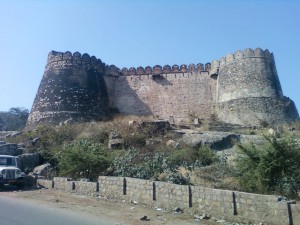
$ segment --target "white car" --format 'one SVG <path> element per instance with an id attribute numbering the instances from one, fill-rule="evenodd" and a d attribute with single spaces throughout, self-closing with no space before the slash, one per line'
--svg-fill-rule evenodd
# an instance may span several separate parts
<path id="1" fill-rule="evenodd" d="M 17 157 L 8 155 L 0 155 L 0 187 L 2 187 L 4 183 L 5 184 L 11 184 L 16 186 L 19 188 L 23 188 L 25 184 L 25 180 L 26 174 L 19 169 L 17 163 Z"/>

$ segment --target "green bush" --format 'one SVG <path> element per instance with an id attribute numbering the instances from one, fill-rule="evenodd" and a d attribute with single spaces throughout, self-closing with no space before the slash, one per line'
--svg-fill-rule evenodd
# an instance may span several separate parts
<path id="1" fill-rule="evenodd" d="M 96 143 L 86 140 L 80 140 L 70 144 L 66 145 L 61 149 L 56 151 L 54 154 L 54 158 L 56 159 L 59 172 L 60 176 L 67 176 L 71 177 L 75 179 L 82 178 L 87 178 L 91 180 L 97 180 L 97 177 L 102 173 L 109 167 L 111 163 L 111 159 L 107 153 L 106 149 L 100 144 Z"/>
<path id="2" fill-rule="evenodd" d="M 146 145 L 146 136 L 142 133 L 131 133 L 133 134 L 128 133 L 124 135 L 123 134 L 123 139 L 125 148 L 137 147 L 141 147 Z"/>
<path id="3" fill-rule="evenodd" d="M 218 157 L 216 156 L 215 152 L 208 147 L 206 146 L 202 146 L 196 149 L 195 149 L 194 153 L 193 158 L 199 166 L 207 166 L 213 164 L 213 163 L 218 161 Z"/>
<path id="4" fill-rule="evenodd" d="M 166 159 L 164 155 L 159 153 L 147 154 L 141 154 L 138 150 L 134 148 L 130 148 L 121 155 L 115 158 L 113 165 L 115 171 L 113 175 L 120 176 L 133 177 L 137 178 L 146 179 L 157 177 L 161 173 L 168 167 Z"/>
<path id="5" fill-rule="evenodd" d="M 245 145 L 238 145 L 242 153 L 236 161 L 236 165 L 237 175 L 241 186 L 245 191 L 269 194 L 275 194 L 273 193 L 284 195 L 288 197 L 298 197 L 300 174 L 300 149 L 299 144 L 294 139 L 288 138 L 279 139 L 267 137 L 265 137 L 268 143 L 264 148 L 260 149 L 253 145 L 243 146 Z"/>

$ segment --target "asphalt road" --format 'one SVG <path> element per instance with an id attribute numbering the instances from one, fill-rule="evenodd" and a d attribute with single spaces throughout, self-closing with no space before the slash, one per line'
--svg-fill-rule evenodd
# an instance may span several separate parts
<path id="1" fill-rule="evenodd" d="M 92 216 L 82 212 L 73 212 L 66 209 L 60 208 L 54 208 L 50 206 L 38 204 L 32 201 L 22 199 L 18 199 L 2 196 L 0 196 L 0 224 L 3 225 L 114 225 L 117 223 L 112 221 L 108 221 L 107 218 L 103 218 Z"/>

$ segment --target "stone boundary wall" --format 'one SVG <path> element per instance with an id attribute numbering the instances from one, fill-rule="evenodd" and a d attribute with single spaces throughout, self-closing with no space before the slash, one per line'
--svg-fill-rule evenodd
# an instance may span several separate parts
<path id="1" fill-rule="evenodd" d="M 97 195 L 118 200 L 125 200 L 130 202 L 134 201 L 147 206 L 163 208 L 170 210 L 178 206 L 185 211 L 200 214 L 206 213 L 217 218 L 221 218 L 231 221 L 247 223 L 258 223 L 278 225 L 287 224 L 300 225 L 299 214 L 300 210 L 300 206 L 289 202 L 278 202 L 278 197 L 271 195 L 263 195 L 233 191 L 207 188 L 196 186 L 179 185 L 162 182 L 143 180 L 133 178 L 121 177 L 110 177 L 100 176 L 97 182 L 71 181 L 66 178 L 62 178 L 56 177 L 52 180 L 37 179 L 37 184 L 46 188 L 53 188 L 64 191 L 71 192 L 76 192 L 88 195 Z"/>

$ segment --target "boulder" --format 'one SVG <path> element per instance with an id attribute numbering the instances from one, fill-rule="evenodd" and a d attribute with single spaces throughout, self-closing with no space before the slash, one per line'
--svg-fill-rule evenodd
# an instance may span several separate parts
<path id="1" fill-rule="evenodd" d="M 276 137 L 274 138 L 279 138 L 280 137 L 280 133 L 281 133 L 278 127 L 277 126 L 276 130 L 275 130 L 271 128 L 268 130 L 268 131 L 269 136 Z"/>
<path id="2" fill-rule="evenodd" d="M 121 136 L 118 132 L 114 130 L 115 131 L 112 131 L 109 135 L 109 139 L 117 139 L 121 138 Z"/>
<path id="3" fill-rule="evenodd" d="M 128 125 L 131 126 L 138 126 L 138 121 L 130 120 L 132 121 L 128 121 Z"/>
<path id="4" fill-rule="evenodd" d="M 231 148 L 235 143 L 239 141 L 240 137 L 239 135 L 232 133 L 227 132 L 209 131 L 205 131 L 185 130 L 180 130 L 176 131 L 182 135 L 181 140 L 182 141 L 192 147 L 194 147 L 207 146 L 214 150 L 221 150 Z"/>
<path id="5" fill-rule="evenodd" d="M 173 140 L 169 140 L 166 142 L 166 146 L 169 146 L 174 148 L 175 149 L 179 148 L 180 146 L 181 145 L 177 142 Z"/>
<path id="6" fill-rule="evenodd" d="M 155 121 L 144 121 L 140 123 L 140 126 L 143 128 L 147 128 L 153 133 L 163 133 L 163 132 L 171 129 L 171 128 L 170 124 L 168 120 L 157 120 Z"/>
<path id="7" fill-rule="evenodd" d="M 108 148 L 111 149 L 118 149 L 122 147 L 124 142 L 123 143 L 123 139 L 119 138 L 114 138 L 116 139 L 110 139 L 108 143 Z"/>
<path id="8" fill-rule="evenodd" d="M 22 133 L 23 132 L 14 131 L 6 135 L 6 138 L 14 138 L 21 135 Z"/>
<path id="9" fill-rule="evenodd" d="M 53 168 L 51 164 L 50 163 L 46 163 L 46 164 L 41 165 L 34 168 L 33 170 L 33 174 L 39 176 L 45 177 L 49 177 L 52 172 L 53 172 Z"/>

